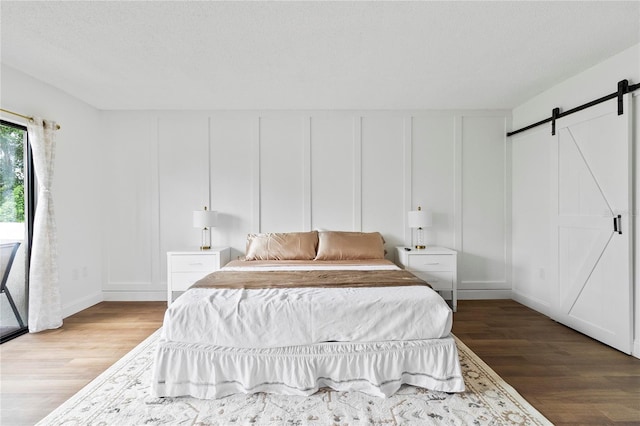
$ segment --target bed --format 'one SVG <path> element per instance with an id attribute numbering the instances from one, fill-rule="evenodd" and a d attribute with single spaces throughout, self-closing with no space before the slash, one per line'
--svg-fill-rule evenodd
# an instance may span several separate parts
<path id="1" fill-rule="evenodd" d="M 172 303 L 165 313 L 161 337 L 155 356 L 151 392 L 156 397 L 191 396 L 204 399 L 215 399 L 238 393 L 268 392 L 289 395 L 311 395 L 324 386 L 340 391 L 359 391 L 379 397 L 389 397 L 405 384 L 446 392 L 463 392 L 464 386 L 456 345 L 451 333 L 453 313 L 444 300 L 423 281 L 384 258 L 384 241 L 379 233 L 331 232 L 252 234 L 248 236 L 245 260 L 233 261 L 199 281 Z"/>

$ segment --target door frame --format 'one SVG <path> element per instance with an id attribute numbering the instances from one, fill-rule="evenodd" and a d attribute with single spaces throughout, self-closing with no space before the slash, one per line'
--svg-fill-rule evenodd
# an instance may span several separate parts
<path id="1" fill-rule="evenodd" d="M 25 242 L 26 246 L 25 255 L 25 293 L 26 307 L 24 321 L 24 327 L 20 328 L 5 335 L 0 336 L 0 344 L 24 334 L 28 333 L 29 289 L 29 276 L 34 222 L 37 199 L 37 179 L 33 162 L 33 155 L 26 126 L 5 120 L 0 120 L 1 125 L 18 129 L 25 131 L 24 161 L 24 191 L 25 213 L 25 223 L 26 229 Z"/>

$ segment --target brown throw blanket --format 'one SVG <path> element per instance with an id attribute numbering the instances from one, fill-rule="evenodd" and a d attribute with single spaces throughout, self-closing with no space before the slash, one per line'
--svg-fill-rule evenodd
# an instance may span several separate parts
<path id="1" fill-rule="evenodd" d="M 190 288 L 222 288 L 245 289 L 282 288 L 317 287 L 378 287 L 401 286 L 412 286 L 421 285 L 431 287 L 427 282 L 404 270 L 312 270 L 298 271 L 217 271 L 210 274 L 193 284 Z"/>

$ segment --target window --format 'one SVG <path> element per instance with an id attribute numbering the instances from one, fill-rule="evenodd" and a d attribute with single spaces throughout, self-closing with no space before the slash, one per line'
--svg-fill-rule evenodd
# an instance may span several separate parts
<path id="1" fill-rule="evenodd" d="M 27 320 L 29 259 L 34 211 L 34 192 L 35 180 L 26 127 L 0 120 L 0 278 L 2 282 L 2 290 L 0 294 L 0 341 L 4 342 L 28 331 Z"/>

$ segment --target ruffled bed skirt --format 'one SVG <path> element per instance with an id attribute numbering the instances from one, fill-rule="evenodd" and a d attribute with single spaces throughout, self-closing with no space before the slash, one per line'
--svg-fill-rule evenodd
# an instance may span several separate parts
<path id="1" fill-rule="evenodd" d="M 157 349 L 151 387 L 152 396 L 159 397 L 191 396 L 203 399 L 215 399 L 238 393 L 252 393 L 263 392 L 304 396 L 314 394 L 319 388 L 328 387 L 340 391 L 360 391 L 377 397 L 388 397 L 395 393 L 403 383 L 434 390 L 448 392 L 464 392 L 464 386 L 456 344 L 452 336 L 439 339 L 363 343 L 341 342 L 330 342 L 311 345 L 261 349 L 246 349 L 160 341 Z"/>

